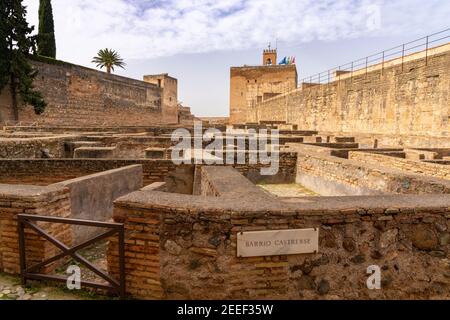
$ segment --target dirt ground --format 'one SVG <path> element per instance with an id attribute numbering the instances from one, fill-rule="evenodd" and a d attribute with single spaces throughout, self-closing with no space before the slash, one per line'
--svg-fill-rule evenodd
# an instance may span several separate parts
<path id="1" fill-rule="evenodd" d="M 20 278 L 2 274 L 0 274 L 0 300 L 95 300 L 103 298 L 86 291 L 70 291 L 66 288 L 58 286 L 54 284 L 31 281 L 24 288 L 20 284 Z"/>
<path id="2" fill-rule="evenodd" d="M 258 186 L 278 197 L 305 197 L 318 196 L 317 194 L 299 184 L 261 184 Z"/>
<path id="3" fill-rule="evenodd" d="M 0 300 L 94 300 L 117 299 L 115 298 L 100 294 L 90 289 L 76 290 L 69 290 L 64 284 L 36 281 L 28 281 L 27 286 L 21 287 L 19 276 L 12 276 L 0 273 Z M 106 271 L 106 242 L 102 242 L 94 246 L 92 246 L 80 252 L 81 255 L 98 267 Z M 89 281 L 102 282 L 95 274 L 86 268 L 71 260 L 56 270 L 57 275 L 65 275 L 68 265 L 78 265 L 81 270 L 81 279 Z"/>

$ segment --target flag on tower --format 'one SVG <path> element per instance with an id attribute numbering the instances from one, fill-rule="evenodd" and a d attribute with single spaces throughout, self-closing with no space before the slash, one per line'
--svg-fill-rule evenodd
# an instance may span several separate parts
<path id="1" fill-rule="evenodd" d="M 288 65 L 295 64 L 296 60 L 297 59 L 293 56 L 289 57 L 284 57 L 279 63 L 279 65 Z"/>

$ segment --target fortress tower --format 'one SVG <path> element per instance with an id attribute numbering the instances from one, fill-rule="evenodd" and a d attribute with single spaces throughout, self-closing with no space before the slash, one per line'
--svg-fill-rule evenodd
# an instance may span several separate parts
<path id="1" fill-rule="evenodd" d="M 165 74 L 151 75 L 144 75 L 144 81 L 150 83 L 154 84 L 161 88 L 163 93 L 162 96 L 162 106 L 175 107 L 178 105 L 178 82 L 176 78 L 170 77 L 166 72 Z"/>
<path id="2" fill-rule="evenodd" d="M 256 105 L 276 96 L 293 90 L 297 88 L 297 70 L 295 64 L 281 65 L 277 65 L 277 50 L 273 49 L 269 48 L 263 51 L 263 65 L 256 66 L 231 67 L 230 74 L 230 124 L 239 124 L 251 122 L 257 122 Z"/>
<path id="3" fill-rule="evenodd" d="M 161 103 L 163 119 L 169 123 L 178 123 L 179 119 L 178 112 L 178 80 L 170 76 L 166 73 L 162 74 L 152 75 L 145 75 L 143 79 L 146 82 L 154 84 L 161 88 Z"/>
<path id="4" fill-rule="evenodd" d="M 269 49 L 264 50 L 263 53 L 263 65 L 276 65 L 277 63 L 277 50 L 275 49 L 270 49 L 270 45 L 269 48 Z"/>

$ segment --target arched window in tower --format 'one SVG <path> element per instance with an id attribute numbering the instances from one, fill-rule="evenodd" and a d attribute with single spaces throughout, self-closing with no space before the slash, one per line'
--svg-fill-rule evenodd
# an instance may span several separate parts
<path id="1" fill-rule="evenodd" d="M 272 65 L 272 59 L 270 58 L 268 58 L 266 62 L 267 65 Z"/>

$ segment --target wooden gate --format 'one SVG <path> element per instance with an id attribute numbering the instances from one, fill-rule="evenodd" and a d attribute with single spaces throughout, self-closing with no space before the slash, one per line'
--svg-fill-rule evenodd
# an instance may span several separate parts
<path id="1" fill-rule="evenodd" d="M 126 293 L 125 282 L 124 224 L 94 221 L 52 217 L 35 215 L 17 214 L 18 222 L 19 245 L 20 259 L 20 267 L 21 281 L 22 285 L 26 285 L 27 280 L 34 280 L 49 281 L 66 282 L 67 278 L 62 276 L 39 273 L 42 268 L 52 263 L 69 256 L 86 267 L 94 273 L 108 282 L 108 284 L 80 280 L 82 286 L 104 289 L 117 294 L 124 300 Z M 76 252 L 109 237 L 118 235 L 119 265 L 119 273 L 120 279 L 116 280 L 98 267 Z M 37 222 L 44 222 L 73 225 L 102 228 L 108 229 L 107 231 L 73 247 L 69 247 L 48 233 L 37 225 Z M 27 266 L 25 230 L 27 227 L 33 229 L 37 234 L 45 239 L 62 251 L 62 252 L 35 265 Z"/>

